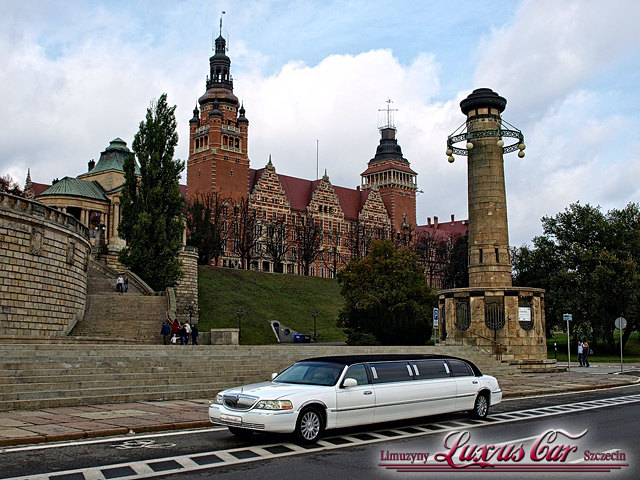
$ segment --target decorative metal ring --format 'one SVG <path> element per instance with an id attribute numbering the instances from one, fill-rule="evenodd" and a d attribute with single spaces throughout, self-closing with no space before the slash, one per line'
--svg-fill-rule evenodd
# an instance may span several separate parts
<path id="1" fill-rule="evenodd" d="M 464 148 L 454 147 L 454 144 L 464 141 L 468 141 L 479 138 L 489 138 L 494 137 L 499 138 L 506 137 L 519 139 L 516 143 L 502 147 L 503 154 L 507 154 L 519 150 L 519 145 L 524 142 L 524 136 L 521 131 L 517 130 L 504 129 L 498 128 L 499 129 L 480 130 L 476 130 L 455 135 L 450 135 L 447 140 L 447 147 L 452 150 L 452 154 L 463 156 L 468 156 L 468 150 Z"/>

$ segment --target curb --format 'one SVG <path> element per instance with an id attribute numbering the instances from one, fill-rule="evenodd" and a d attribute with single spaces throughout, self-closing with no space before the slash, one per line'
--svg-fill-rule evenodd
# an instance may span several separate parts
<path id="1" fill-rule="evenodd" d="M 581 392 L 618 387 L 634 385 L 640 383 L 640 378 L 635 380 L 635 381 L 623 384 L 618 383 L 612 384 L 606 384 L 578 387 L 568 387 L 560 389 L 545 389 L 529 390 L 521 392 L 511 392 L 503 394 L 503 398 L 515 398 L 533 396 L 545 394 L 549 394 L 571 392 Z"/>

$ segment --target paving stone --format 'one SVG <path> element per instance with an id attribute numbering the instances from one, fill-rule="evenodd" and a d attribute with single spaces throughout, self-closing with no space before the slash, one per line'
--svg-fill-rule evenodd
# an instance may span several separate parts
<path id="1" fill-rule="evenodd" d="M 25 427 L 24 430 L 48 436 L 51 435 L 55 435 L 72 434 L 81 433 L 81 430 L 76 429 L 68 427 L 64 425 L 35 425 L 33 426 Z"/>
<path id="2" fill-rule="evenodd" d="M 0 418 L 0 429 L 3 427 L 18 427 L 26 425 L 30 425 L 27 423 L 17 420 L 10 418 Z"/>
<path id="3" fill-rule="evenodd" d="M 0 428 L 0 437 L 11 438 L 21 438 L 33 436 L 38 435 L 34 432 L 20 428 Z"/>

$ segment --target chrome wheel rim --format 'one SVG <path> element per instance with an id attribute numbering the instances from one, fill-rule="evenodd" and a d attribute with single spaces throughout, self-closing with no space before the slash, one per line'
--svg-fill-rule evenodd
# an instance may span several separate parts
<path id="1" fill-rule="evenodd" d="M 303 415 L 300 426 L 301 434 L 305 440 L 312 440 L 316 438 L 319 433 L 320 427 L 320 420 L 317 414 L 313 412 L 308 412 Z"/>
<path id="2" fill-rule="evenodd" d="M 478 397 L 476 409 L 478 416 L 482 417 L 486 416 L 488 408 L 487 401 L 486 397 L 482 395 L 482 396 Z"/>

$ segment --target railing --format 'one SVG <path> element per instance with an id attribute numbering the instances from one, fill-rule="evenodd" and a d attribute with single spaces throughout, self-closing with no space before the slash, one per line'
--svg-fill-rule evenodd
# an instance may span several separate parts
<path id="1" fill-rule="evenodd" d="M 506 345 L 500 343 L 495 340 L 480 333 L 474 330 L 468 329 L 467 331 L 471 334 L 489 341 L 492 342 L 493 350 L 497 360 L 502 361 L 502 354 L 506 352 L 507 348 Z M 464 342 L 464 336 L 463 338 L 463 344 Z"/>
<path id="2" fill-rule="evenodd" d="M 37 201 L 9 194 L 5 192 L 0 192 L 0 207 L 7 210 L 29 215 L 40 218 L 64 227 L 67 229 L 76 233 L 88 241 L 89 237 L 89 229 L 83 224 L 70 214 L 64 213 L 52 207 L 47 206 Z"/>
<path id="3" fill-rule="evenodd" d="M 222 130 L 225 131 L 236 133 L 241 133 L 241 129 L 232 125 L 222 125 Z"/>
<path id="4" fill-rule="evenodd" d="M 167 308 L 166 317 L 169 322 L 174 322 L 177 316 L 177 305 L 175 291 L 174 287 L 168 287 L 165 291 L 167 299 Z"/>

